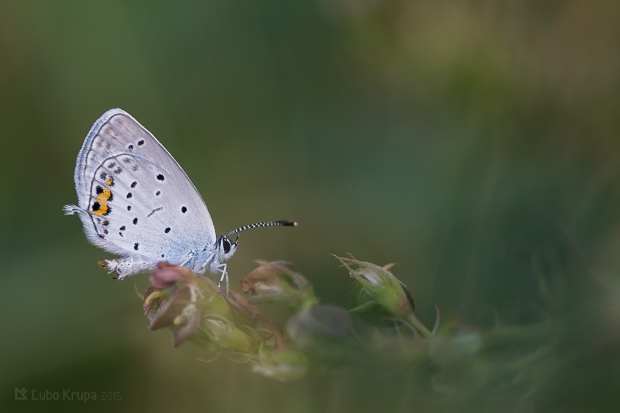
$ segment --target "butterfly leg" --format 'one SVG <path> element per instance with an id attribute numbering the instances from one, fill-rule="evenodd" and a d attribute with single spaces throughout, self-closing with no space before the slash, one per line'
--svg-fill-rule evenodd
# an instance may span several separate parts
<path id="1" fill-rule="evenodd" d="M 191 252 L 190 250 L 190 254 L 186 260 L 179 264 L 179 266 L 185 266 L 191 269 L 193 269 L 194 265 L 195 255 L 192 250 Z M 189 264 L 191 261 L 191 265 Z"/>
<path id="2" fill-rule="evenodd" d="M 226 284 L 226 295 L 228 295 L 229 287 L 229 280 L 227 272 L 227 264 L 223 263 L 219 265 L 218 264 L 218 268 L 221 273 L 221 276 L 218 285 L 218 290 L 220 291 L 220 295 L 222 293 L 221 286 L 222 282 L 225 278 Z"/>

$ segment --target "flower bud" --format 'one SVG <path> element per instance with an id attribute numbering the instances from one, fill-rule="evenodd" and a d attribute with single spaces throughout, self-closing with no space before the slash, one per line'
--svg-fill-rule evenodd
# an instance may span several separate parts
<path id="1" fill-rule="evenodd" d="M 185 341 L 196 329 L 200 315 L 195 303 L 191 299 L 191 292 L 189 287 L 186 287 L 175 293 L 168 300 L 163 300 L 158 310 L 150 317 L 151 321 L 150 330 L 155 330 L 166 327 L 176 326 L 173 336 L 173 346 L 177 347 Z M 160 292 L 154 292 L 150 297 L 162 293 Z"/>
<path id="2" fill-rule="evenodd" d="M 368 324 L 377 327 L 384 327 L 389 328 L 394 327 L 394 315 L 375 302 L 373 298 L 362 285 L 361 283 L 354 281 L 351 286 L 349 293 L 349 302 L 352 308 L 351 312 L 356 314 Z M 405 284 L 399 281 L 400 286 L 403 290 L 412 309 L 414 309 L 414 302 L 413 295 Z"/>
<path id="3" fill-rule="evenodd" d="M 350 274 L 360 286 L 354 286 L 351 293 L 352 299 L 356 306 L 350 312 L 363 313 L 363 318 L 374 324 L 390 318 L 405 321 L 412 326 L 427 339 L 432 334 L 415 316 L 413 312 L 414 306 L 413 296 L 404 284 L 391 274 L 388 270 L 392 265 L 381 267 L 374 264 L 357 260 L 353 258 L 335 257 L 348 269 Z M 354 265 L 358 268 L 350 268 Z"/>
<path id="4" fill-rule="evenodd" d="M 258 349 L 256 341 L 235 326 L 233 322 L 226 318 L 214 314 L 203 317 L 200 323 L 200 331 L 206 335 L 211 343 L 220 349 L 230 349 L 245 353 L 251 353 L 256 354 Z"/>
<path id="5" fill-rule="evenodd" d="M 390 315 L 399 318 L 409 317 L 413 312 L 413 299 L 411 295 L 408 296 L 403 288 L 403 284 L 386 269 L 368 262 L 363 262 L 355 259 L 338 257 L 336 256 L 349 271 L 350 275 L 360 284 L 361 288 L 357 295 L 362 302 L 357 305 L 364 305 L 370 308 L 375 304 L 381 307 Z M 359 268 L 353 269 L 348 265 L 354 265 Z"/>
<path id="6" fill-rule="evenodd" d="M 241 280 L 241 288 L 244 293 L 251 293 L 250 302 L 254 304 L 256 303 L 275 302 L 290 306 L 296 309 L 309 307 L 319 302 L 314 295 L 312 287 L 302 275 L 298 273 L 294 267 L 288 263 L 279 261 L 271 262 L 258 261 L 259 267 L 248 274 Z"/>
<path id="7" fill-rule="evenodd" d="M 178 282 L 188 284 L 197 277 L 186 267 L 173 265 L 166 262 L 159 262 L 157 265 L 157 270 L 152 273 L 150 279 L 154 288 L 161 290 L 172 287 L 174 285 Z"/>

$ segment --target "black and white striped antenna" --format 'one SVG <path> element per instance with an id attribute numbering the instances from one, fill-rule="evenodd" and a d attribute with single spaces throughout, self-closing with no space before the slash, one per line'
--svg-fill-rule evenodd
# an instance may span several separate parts
<path id="1" fill-rule="evenodd" d="M 284 220 L 280 220 L 278 221 L 271 221 L 252 224 L 243 226 L 236 229 L 227 234 L 227 238 L 234 234 L 248 229 L 256 228 L 260 227 L 279 226 L 290 226 L 295 227 L 299 225 L 296 221 Z"/>

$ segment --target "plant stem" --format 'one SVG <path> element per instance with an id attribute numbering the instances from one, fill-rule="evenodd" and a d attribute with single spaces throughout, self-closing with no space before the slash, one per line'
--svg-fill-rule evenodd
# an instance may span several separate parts
<path id="1" fill-rule="evenodd" d="M 432 333 L 418 320 L 416 316 L 412 313 L 411 315 L 406 318 L 406 321 L 414 327 L 423 337 L 427 339 L 431 337 Z"/>

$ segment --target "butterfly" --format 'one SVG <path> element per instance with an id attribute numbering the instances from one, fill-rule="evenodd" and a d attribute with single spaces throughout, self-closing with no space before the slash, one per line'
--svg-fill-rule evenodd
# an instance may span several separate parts
<path id="1" fill-rule="evenodd" d="M 122 279 L 139 273 L 152 271 L 160 261 L 187 267 L 198 274 L 204 274 L 207 270 L 220 276 L 218 288 L 225 279 L 228 292 L 227 260 L 237 251 L 239 234 L 233 243 L 229 237 L 246 229 L 268 226 L 297 226 L 297 222 L 285 220 L 264 222 L 243 226 L 217 238 L 214 225 L 206 205 L 196 188 L 180 166 L 154 136 L 128 113 L 120 109 L 111 109 L 104 113 L 94 124 L 86 137 L 77 158 L 74 178 L 79 205 L 65 205 L 65 215 L 77 214 L 81 219 L 86 236 L 91 243 L 121 257 L 99 262 L 110 273 L 116 273 L 115 279 Z"/>

